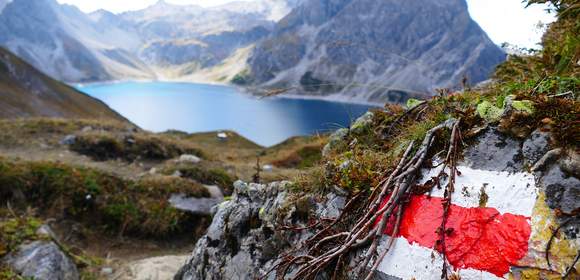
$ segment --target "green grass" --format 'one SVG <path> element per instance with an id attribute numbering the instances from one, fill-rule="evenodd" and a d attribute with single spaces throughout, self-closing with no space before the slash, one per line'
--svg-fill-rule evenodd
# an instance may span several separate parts
<path id="1" fill-rule="evenodd" d="M 182 177 L 190 179 L 203 184 L 210 185 L 215 185 L 221 188 L 224 194 L 228 195 L 232 193 L 233 189 L 233 184 L 237 179 L 237 178 L 229 174 L 224 170 L 220 168 L 214 167 L 208 167 L 201 165 L 179 164 L 175 165 L 169 166 L 162 170 L 162 173 L 168 175 L 174 174 L 178 170 Z"/>

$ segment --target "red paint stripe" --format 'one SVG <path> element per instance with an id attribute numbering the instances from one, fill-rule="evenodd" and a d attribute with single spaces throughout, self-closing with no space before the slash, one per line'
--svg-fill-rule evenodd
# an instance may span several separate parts
<path id="1" fill-rule="evenodd" d="M 514 265 L 527 254 L 531 228 L 528 217 L 510 214 L 500 214 L 495 208 L 468 208 L 451 205 L 448 214 L 447 229 L 452 229 L 451 233 L 446 237 L 445 242 L 447 260 L 456 269 L 465 269 L 470 268 L 490 272 L 500 277 L 509 272 L 510 266 Z M 402 236 L 412 243 L 416 243 L 424 247 L 434 248 L 441 253 L 441 247 L 435 245 L 439 237 L 436 231 L 441 225 L 443 213 L 443 199 L 418 195 L 411 198 L 401 222 L 398 236 Z M 385 230 L 385 234 L 392 234 L 394 222 L 392 219 Z"/>

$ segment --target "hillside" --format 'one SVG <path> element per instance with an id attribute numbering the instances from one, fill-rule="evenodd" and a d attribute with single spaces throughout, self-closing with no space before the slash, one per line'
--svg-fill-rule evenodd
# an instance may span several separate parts
<path id="1" fill-rule="evenodd" d="M 125 118 L 115 112 L 102 102 L 72 88 L 43 74 L 30 65 L 3 48 L 0 48 L 0 118 L 46 117 L 81 118 L 104 119 L 115 120 L 126 122 Z"/>
<path id="2" fill-rule="evenodd" d="M 249 67 L 243 76 L 247 82 L 259 88 L 287 89 L 290 94 L 327 96 L 331 95 L 336 99 L 364 102 L 403 102 L 411 96 L 432 96 L 437 88 L 458 88 L 465 76 L 472 85 L 489 78 L 495 67 L 506 59 L 503 51 L 492 42 L 481 28 L 469 16 L 466 0 L 423 0 L 401 1 L 345 0 L 322 0 L 318 1 L 306 1 L 278 23 L 270 36 L 257 44 L 249 60 Z"/>

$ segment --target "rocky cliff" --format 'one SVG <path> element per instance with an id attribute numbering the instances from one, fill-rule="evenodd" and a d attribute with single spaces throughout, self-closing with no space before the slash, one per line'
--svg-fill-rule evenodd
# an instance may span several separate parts
<path id="1" fill-rule="evenodd" d="M 423 0 L 401 1 L 343 0 L 321 0 L 317 1 L 306 1 L 278 23 L 270 36 L 257 45 L 249 60 L 250 72 L 248 79 L 259 87 L 291 89 L 290 93 L 322 96 L 333 95 L 338 99 L 372 102 L 392 101 L 400 102 L 413 95 L 432 96 L 437 88 L 457 88 L 465 76 L 471 84 L 488 79 L 496 66 L 506 58 L 501 49 L 492 43 L 486 34 L 471 18 L 465 0 L 449 0 L 441 1 Z"/>

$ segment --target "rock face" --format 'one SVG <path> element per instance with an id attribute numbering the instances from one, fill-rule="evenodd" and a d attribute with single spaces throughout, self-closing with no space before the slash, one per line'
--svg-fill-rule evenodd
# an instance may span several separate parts
<path id="1" fill-rule="evenodd" d="M 424 96 L 433 94 L 435 88 L 454 88 L 460 85 L 464 75 L 473 84 L 487 79 L 497 65 L 505 59 L 505 55 L 501 49 L 494 45 L 482 29 L 470 18 L 465 0 L 419 0 L 403 1 L 389 0 L 385 1 L 363 0 L 322 0 L 318 1 L 306 1 L 279 22 L 270 36 L 257 45 L 249 61 L 251 77 L 255 84 L 265 87 L 285 88 L 296 87 L 295 94 L 316 95 L 335 95 L 345 100 L 379 102 L 386 101 L 403 102 L 410 96 Z"/>
<path id="2" fill-rule="evenodd" d="M 61 251 L 57 245 L 52 242 L 36 241 L 29 244 L 23 245 L 17 250 L 4 258 L 3 262 L 11 267 L 23 277 L 41 280 L 50 280 L 54 279 L 69 280 L 76 280 L 80 278 L 75 264 Z"/>
<path id="3" fill-rule="evenodd" d="M 325 203 L 317 203 L 312 199 L 307 197 L 302 199 L 302 208 L 290 203 L 291 196 L 288 190 L 289 183 L 273 183 L 268 185 L 248 184 L 239 181 L 234 184 L 234 193 L 231 200 L 221 204 L 206 235 L 197 242 L 195 249 L 187 263 L 174 278 L 177 279 L 254 279 L 263 276 L 272 266 L 279 254 L 293 244 L 297 244 L 309 237 L 311 233 L 305 232 L 301 233 L 289 231 L 281 232 L 277 230 L 278 223 L 298 226 L 305 223 L 305 219 L 311 210 L 316 216 L 330 218 L 337 217 L 345 204 L 345 198 L 332 192 L 324 198 Z"/>

